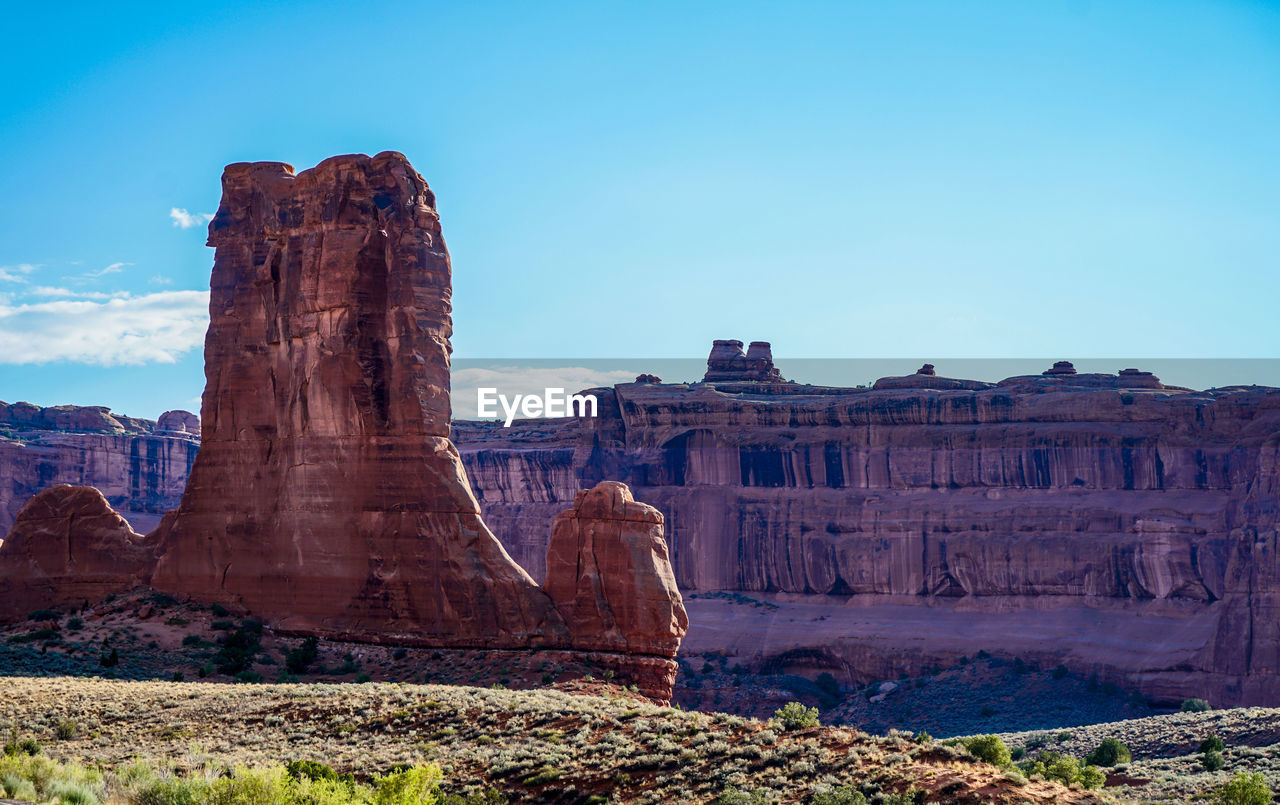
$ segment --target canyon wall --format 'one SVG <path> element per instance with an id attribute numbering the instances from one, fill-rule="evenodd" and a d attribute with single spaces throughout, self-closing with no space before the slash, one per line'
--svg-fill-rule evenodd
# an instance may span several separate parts
<path id="1" fill-rule="evenodd" d="M 551 533 L 543 516 L 600 479 L 620 480 L 664 514 L 677 581 L 686 594 L 693 624 L 683 649 L 726 652 L 763 669 L 834 672 L 851 682 L 893 677 L 985 650 L 1132 684 L 1160 700 L 1203 696 L 1218 704 L 1280 702 L 1280 536 L 1280 389 L 1239 387 L 1199 391 L 1165 387 L 1147 372 L 1080 375 L 1064 362 L 1039 375 L 988 383 L 941 377 L 928 365 L 917 375 L 884 379 L 868 390 L 792 384 L 760 364 L 768 346 L 752 344 L 757 359 L 739 361 L 740 377 L 727 370 L 741 342 L 717 342 L 708 365 L 713 380 L 692 384 L 633 383 L 594 391 L 602 401 L 598 419 L 519 422 L 509 430 L 489 423 L 455 423 L 455 435 L 486 515 L 515 558 L 537 575 Z"/>
<path id="2" fill-rule="evenodd" d="M 146 532 L 158 524 L 161 515 L 179 503 L 199 444 L 199 420 L 189 412 L 169 411 L 157 422 L 114 414 L 104 407 L 61 406 L 44 408 L 26 403 L 0 403 L 0 534 L 7 533 L 22 506 L 37 493 L 55 484 L 92 485 L 139 530 Z"/>

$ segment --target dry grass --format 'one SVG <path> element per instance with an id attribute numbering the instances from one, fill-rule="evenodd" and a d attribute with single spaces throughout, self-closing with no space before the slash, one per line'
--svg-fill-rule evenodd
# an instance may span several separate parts
<path id="1" fill-rule="evenodd" d="M 40 740 L 47 754 L 64 760 L 115 767 L 140 758 L 180 771 L 241 764 L 277 764 L 296 759 L 317 760 L 364 778 L 399 764 L 437 763 L 444 771 L 447 790 L 495 787 L 513 799 L 573 802 L 597 793 L 617 802 L 704 802 L 730 790 L 761 792 L 762 801 L 802 802 L 822 786 L 855 786 L 872 795 L 923 792 L 925 801 L 1002 803 L 1099 802 L 1096 794 L 1021 779 L 971 759 L 962 751 L 932 743 L 917 744 L 904 737 L 873 738 L 848 729 L 822 728 L 785 732 L 772 725 L 721 714 L 694 713 L 658 706 L 627 696 L 571 695 L 560 690 L 518 691 L 434 685 L 380 684 L 223 685 L 204 683 L 133 682 L 77 678 L 11 678 L 0 679 L 0 718 L 15 719 L 22 736 Z M 57 728 L 71 720 L 79 726 L 75 737 L 59 741 Z"/>

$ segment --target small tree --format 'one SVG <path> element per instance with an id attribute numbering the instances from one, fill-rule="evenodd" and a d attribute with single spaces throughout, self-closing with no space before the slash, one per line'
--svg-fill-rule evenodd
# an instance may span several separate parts
<path id="1" fill-rule="evenodd" d="M 1207 751 L 1201 755 L 1201 765 L 1206 771 L 1215 772 L 1223 769 L 1225 765 L 1225 761 L 1222 754 L 1216 751 Z"/>
<path id="2" fill-rule="evenodd" d="M 1103 767 L 1113 767 L 1119 764 L 1129 763 L 1131 759 L 1131 753 L 1127 746 L 1115 738 L 1105 738 L 1098 747 L 1085 758 L 1086 764 Z"/>
<path id="3" fill-rule="evenodd" d="M 1199 747 L 1199 751 L 1203 753 L 1212 752 L 1221 752 L 1225 750 L 1225 745 L 1222 739 L 1215 735 L 1207 738 L 1202 741 Z"/>
<path id="4" fill-rule="evenodd" d="M 1215 790 L 1213 802 L 1217 805 L 1267 805 L 1272 802 L 1273 793 L 1260 773 L 1238 773 L 1229 782 Z"/>
<path id="5" fill-rule="evenodd" d="M 1007 746 L 999 736 L 993 735 L 971 737 L 965 744 L 966 749 L 977 759 L 1001 767 L 1008 767 L 1012 761 L 1010 752 Z"/>
<path id="6" fill-rule="evenodd" d="M 1184 700 L 1181 706 L 1181 712 L 1207 712 L 1212 709 L 1209 703 L 1203 699 L 1193 698 Z"/>
<path id="7" fill-rule="evenodd" d="M 799 702 L 791 701 L 775 712 L 773 719 L 783 730 L 795 730 L 806 729 L 818 726 L 818 708 L 809 708 Z"/>

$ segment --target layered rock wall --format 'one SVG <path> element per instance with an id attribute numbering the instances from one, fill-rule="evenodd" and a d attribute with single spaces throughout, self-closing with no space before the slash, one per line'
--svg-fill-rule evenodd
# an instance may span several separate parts
<path id="1" fill-rule="evenodd" d="M 158 423 L 114 414 L 104 407 L 62 406 L 43 408 L 26 403 L 0 404 L 0 534 L 7 533 L 22 506 L 35 494 L 57 484 L 88 485 L 100 489 L 108 501 L 139 529 L 147 532 L 158 523 L 162 514 L 178 505 L 199 445 L 199 419 L 186 412 L 167 412 Z"/>
<path id="2" fill-rule="evenodd" d="M 694 600 L 687 650 L 725 650 L 761 664 L 818 663 L 853 681 L 910 671 L 986 649 L 1069 666 L 1136 684 L 1164 698 L 1212 693 L 1221 703 L 1280 701 L 1280 625 L 1271 615 L 1280 592 L 1277 546 L 1280 390 L 1244 386 L 1203 392 L 1165 387 L 1148 374 L 1084 375 L 1058 367 L 1044 374 L 991 384 L 925 374 L 885 380 L 872 391 L 769 383 L 627 384 L 594 392 L 612 398 L 599 419 L 561 421 L 554 451 L 531 451 L 520 430 L 472 429 L 458 437 L 465 463 L 484 466 L 476 484 L 499 534 L 527 515 L 577 492 L 564 476 L 571 469 L 581 489 L 605 478 L 623 481 L 664 515 L 678 581 L 687 592 L 734 591 L 779 604 L 746 617 L 721 600 Z M 940 626 L 906 635 L 894 626 L 903 606 L 928 608 Z M 509 546 L 517 559 L 533 567 L 543 547 L 527 532 Z M 1090 630 L 1104 621 L 1138 648 L 1102 647 Z M 1021 636 L 1010 624 L 1033 613 L 1041 626 Z M 1166 624 L 1145 634 L 1141 626 L 1164 618 L 1184 626 L 1180 639 Z M 816 626 L 800 628 L 787 613 L 806 612 Z M 538 489 L 539 499 L 526 501 L 523 489 Z"/>

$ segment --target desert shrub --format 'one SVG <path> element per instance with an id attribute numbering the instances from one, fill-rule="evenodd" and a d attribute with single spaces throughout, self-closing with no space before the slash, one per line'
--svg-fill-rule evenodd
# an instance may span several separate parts
<path id="1" fill-rule="evenodd" d="M 833 787 L 821 786 L 814 791 L 809 801 L 813 805 L 867 805 L 867 799 L 861 792 L 850 786 Z"/>
<path id="2" fill-rule="evenodd" d="M 1200 753 L 1215 752 L 1221 752 L 1225 750 L 1225 745 L 1222 739 L 1215 735 L 1203 740 L 1199 746 Z"/>
<path id="3" fill-rule="evenodd" d="M 1060 680 L 1064 678 L 1068 675 L 1068 670 L 1065 665 L 1060 664 L 1054 668 L 1052 672 L 1052 678 L 1056 680 Z"/>
<path id="4" fill-rule="evenodd" d="M 139 789 L 133 796 L 131 805 L 200 805 L 208 799 L 210 791 L 208 784 L 201 780 L 191 780 L 173 777 L 166 777 L 152 780 Z"/>
<path id="5" fill-rule="evenodd" d="M 236 627 L 234 622 L 232 620 L 220 619 L 212 622 L 210 628 L 214 631 L 224 631 L 229 632 L 234 631 Z"/>
<path id="6" fill-rule="evenodd" d="M 1012 763 L 1010 751 L 1001 738 L 995 735 L 984 735 L 968 739 L 964 744 L 969 753 L 979 760 L 1001 767 L 1007 767 Z"/>
<path id="7" fill-rule="evenodd" d="M 1258 773 L 1238 773 L 1229 782 L 1218 788 L 1213 792 L 1213 804 L 1218 805 L 1266 805 L 1272 801 L 1273 793 L 1262 775 Z"/>
<path id="8" fill-rule="evenodd" d="M 182 639 L 182 645 L 188 647 L 200 645 L 203 641 L 199 635 L 189 634 Z"/>
<path id="9" fill-rule="evenodd" d="M 831 673 L 824 672 L 816 678 L 816 686 L 825 694 L 829 697 L 835 699 L 840 698 L 841 691 L 839 683 Z"/>
<path id="10" fill-rule="evenodd" d="M 1110 767 L 1131 762 L 1131 753 L 1127 746 L 1115 738 L 1105 738 L 1085 759 L 1086 763 L 1093 766 Z"/>
<path id="11" fill-rule="evenodd" d="M 251 669 L 254 659 L 260 648 L 262 632 L 262 623 L 246 619 L 241 626 L 221 639 L 221 648 L 213 660 L 218 672 L 232 676 L 236 676 Z"/>
<path id="12" fill-rule="evenodd" d="M 61 805 L 95 805 L 99 801 L 96 790 L 89 783 L 66 780 L 56 780 L 49 785 L 47 793 L 49 798 L 54 800 Z"/>
<path id="13" fill-rule="evenodd" d="M 172 674 L 172 682 L 181 682 L 185 681 L 185 676 L 184 672 L 180 671 L 173 671 Z"/>
<path id="14" fill-rule="evenodd" d="M 1100 788 L 1105 781 L 1105 775 L 1100 769 L 1082 764 L 1075 757 L 1051 751 L 1044 751 L 1033 761 L 1024 762 L 1021 768 L 1028 775 L 1038 775 L 1045 779 L 1060 782 L 1065 785 L 1077 784 L 1086 788 Z"/>
<path id="15" fill-rule="evenodd" d="M 1183 701 L 1180 708 L 1182 712 L 1207 712 L 1212 709 L 1209 703 L 1203 699 L 1194 698 Z"/>
<path id="16" fill-rule="evenodd" d="M 296 780 L 308 779 L 313 781 L 320 780 L 336 780 L 340 777 L 333 768 L 324 763 L 308 760 L 294 760 L 286 764 L 286 774 Z"/>
<path id="17" fill-rule="evenodd" d="M 42 751 L 42 747 L 38 741 L 32 738 L 28 738 L 20 739 L 15 736 L 4 746 L 4 754 L 8 756 L 18 756 L 22 755 L 33 756 L 39 755 Z"/>
<path id="18" fill-rule="evenodd" d="M 403 660 L 407 657 L 408 653 L 407 649 L 403 647 L 399 647 L 394 650 L 392 656 L 394 660 L 399 661 Z"/>
<path id="19" fill-rule="evenodd" d="M 221 618 L 225 618 L 230 612 L 222 605 L 216 603 L 211 605 L 210 610 L 214 617 Z"/>
<path id="20" fill-rule="evenodd" d="M 55 736 L 60 740 L 70 740 L 75 738 L 79 730 L 78 724 L 73 720 L 67 719 L 58 723 L 55 728 Z"/>
<path id="21" fill-rule="evenodd" d="M 1217 751 L 1209 751 L 1203 753 L 1201 757 L 1201 764 L 1205 771 L 1215 772 L 1224 768 L 1225 762 L 1223 755 Z"/>
<path id="22" fill-rule="evenodd" d="M 913 737 L 913 741 L 918 744 L 924 744 L 933 742 L 933 737 L 926 731 L 922 730 L 915 733 Z"/>
<path id="23" fill-rule="evenodd" d="M 117 649 L 113 648 L 108 652 L 101 653 L 99 661 L 100 666 L 104 668 L 109 668 L 117 666 L 119 663 L 119 655 Z"/>
<path id="24" fill-rule="evenodd" d="M 265 770 L 237 767 L 229 777 L 220 777 L 211 784 L 210 805 L 285 805 L 294 801 L 289 778 L 279 769 Z"/>
<path id="25" fill-rule="evenodd" d="M 374 782 L 375 790 L 373 805 L 433 805 L 440 801 L 439 787 L 443 777 L 441 770 L 436 765 L 420 765 L 399 772 L 377 777 Z"/>
<path id="26" fill-rule="evenodd" d="M 1026 753 L 1025 747 L 1018 746 L 1020 747 L 1014 747 L 1011 751 L 1011 759 L 1014 761 L 1020 761 L 1025 757 Z"/>
<path id="27" fill-rule="evenodd" d="M 318 657 L 318 640 L 314 637 L 307 637 L 300 646 L 287 652 L 285 659 L 285 663 L 289 672 L 300 675 L 306 673 Z"/>
<path id="28" fill-rule="evenodd" d="M 55 611 L 48 609 L 40 609 L 29 613 L 28 620 L 37 621 L 56 621 L 60 619 L 60 614 Z"/>
<path id="29" fill-rule="evenodd" d="M 795 730 L 806 729 L 818 726 L 818 708 L 810 708 L 799 702 L 791 701 L 775 712 L 773 719 L 783 730 Z"/>
<path id="30" fill-rule="evenodd" d="M 75 631 L 83 628 L 84 622 L 79 616 L 74 616 L 69 618 L 66 624 L 66 628 L 70 631 Z"/>
<path id="31" fill-rule="evenodd" d="M 38 799 L 38 795 L 32 782 L 15 773 L 9 773 L 0 778 L 0 789 L 6 796 L 20 800 L 33 802 Z"/>
<path id="32" fill-rule="evenodd" d="M 731 788 L 724 791 L 711 801 L 711 805 L 768 805 L 769 800 L 766 794 L 761 790 L 743 791 Z"/>

